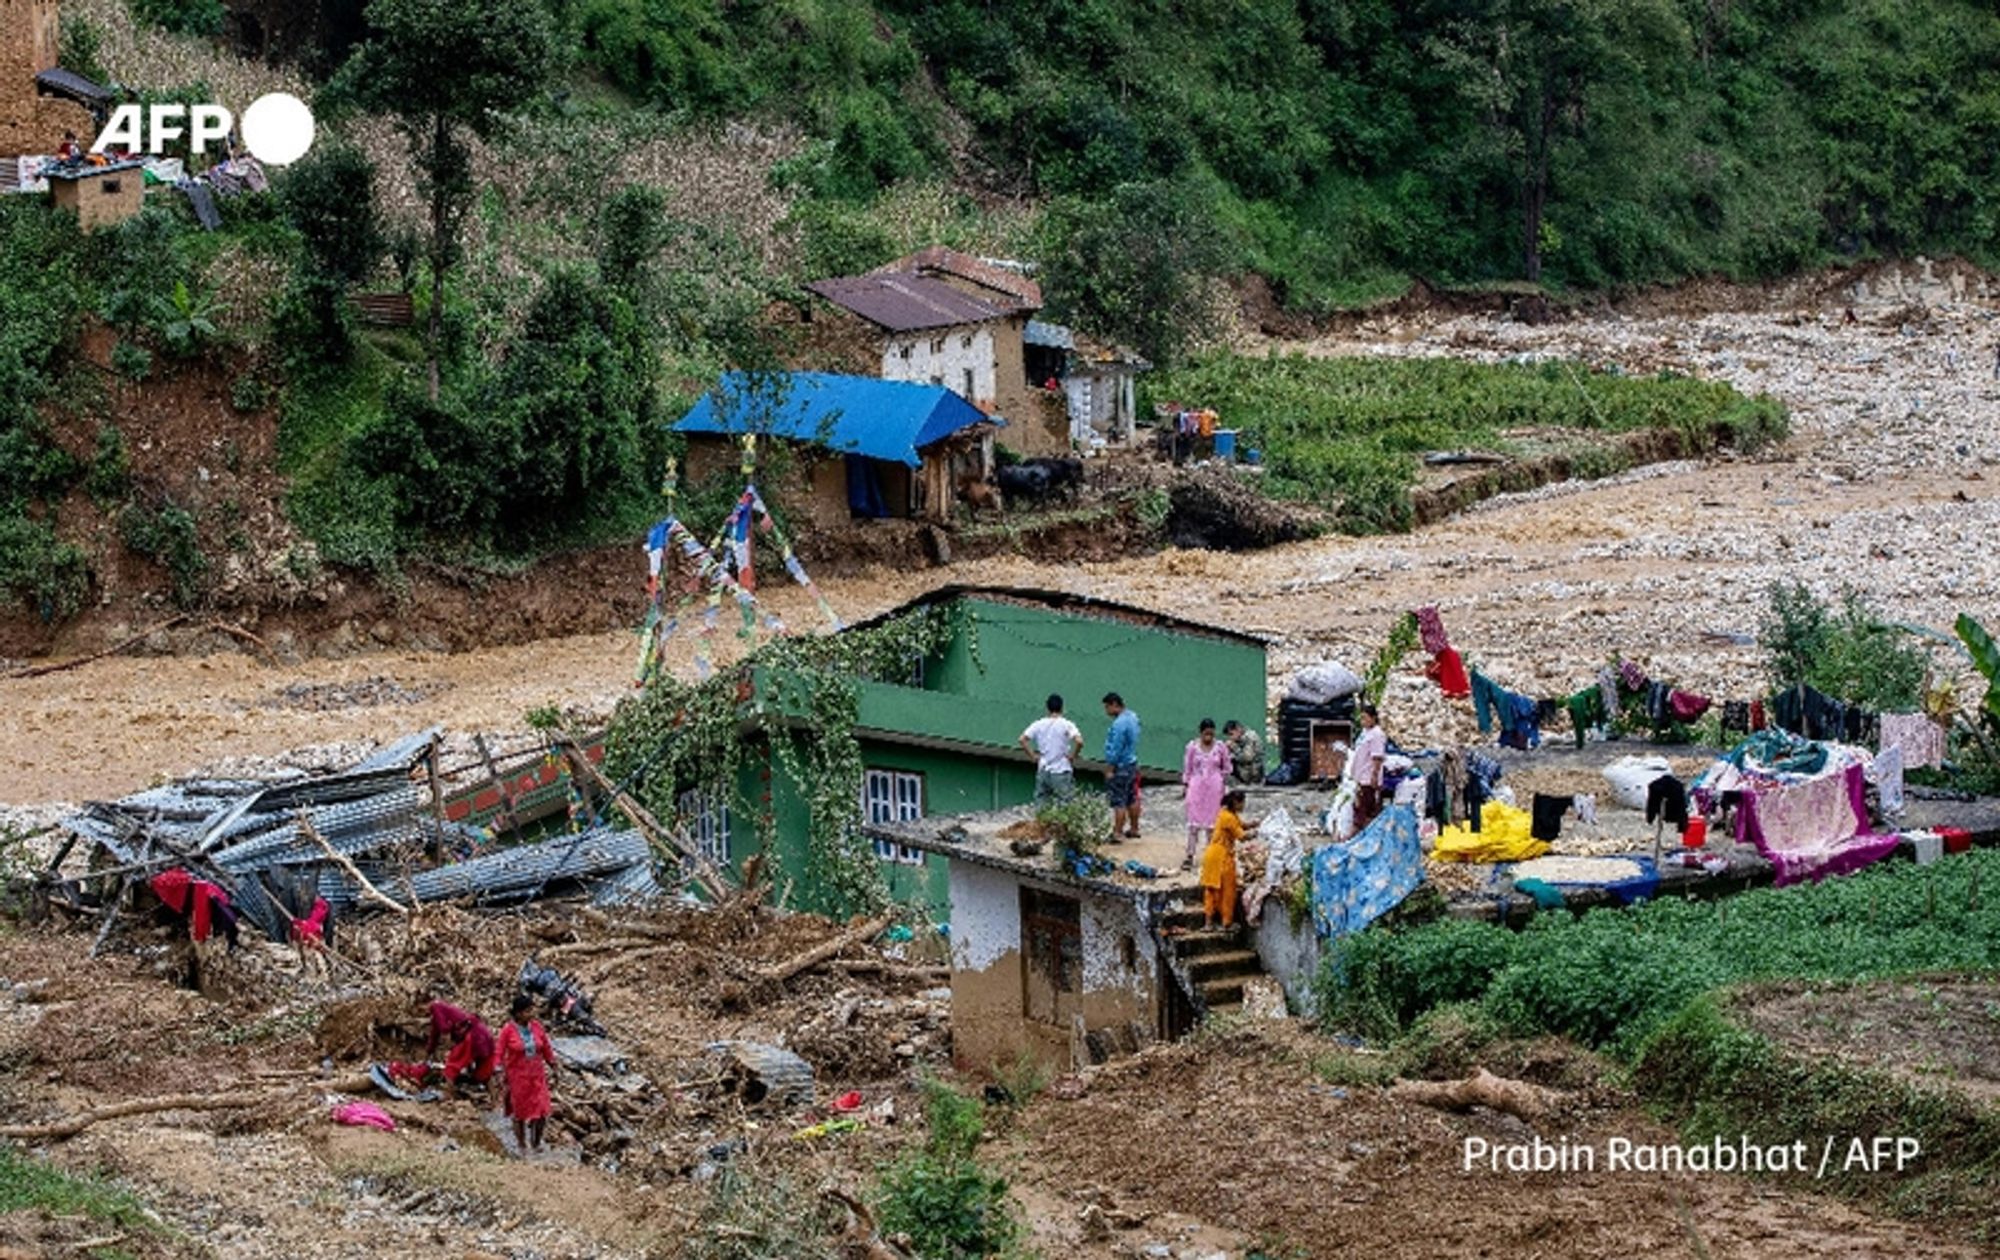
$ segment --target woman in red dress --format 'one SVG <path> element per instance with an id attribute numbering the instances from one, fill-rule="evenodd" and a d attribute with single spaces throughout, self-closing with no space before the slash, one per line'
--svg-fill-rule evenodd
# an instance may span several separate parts
<path id="1" fill-rule="evenodd" d="M 499 1058 L 505 1081 L 507 1115 L 512 1119 L 517 1151 L 523 1157 L 541 1150 L 545 1122 L 551 1111 L 550 1089 L 557 1069 L 552 1044 L 542 1025 L 532 1018 L 534 1000 L 526 994 L 518 994 L 511 1003 L 511 1019 L 498 1038 Z"/>

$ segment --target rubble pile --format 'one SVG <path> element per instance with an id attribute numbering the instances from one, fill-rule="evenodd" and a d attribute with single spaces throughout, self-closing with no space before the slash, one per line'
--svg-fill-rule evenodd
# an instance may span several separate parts
<path id="1" fill-rule="evenodd" d="M 274 942 L 290 940 L 322 899 L 337 919 L 367 906 L 401 911 L 427 902 L 461 900 L 493 905 L 581 887 L 603 905 L 645 904 L 668 892 L 656 878 L 654 847 L 637 832 L 601 825 L 495 851 L 479 829 L 446 821 L 434 774 L 423 774 L 437 756 L 440 733 L 433 728 L 386 744 L 339 773 L 311 776 L 295 773 L 267 779 L 188 778 L 109 802 L 92 803 L 55 824 L 63 837 L 37 884 L 49 904 L 77 915 L 101 912 L 107 933 L 127 906 L 169 873 L 181 872 L 202 887 L 220 889 L 216 913 L 232 936 L 239 917 Z M 188 911 L 196 941 L 206 938 L 208 910 Z"/>

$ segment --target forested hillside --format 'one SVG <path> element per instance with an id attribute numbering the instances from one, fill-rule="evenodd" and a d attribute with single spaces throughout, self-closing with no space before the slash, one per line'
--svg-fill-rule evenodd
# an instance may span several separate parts
<path id="1" fill-rule="evenodd" d="M 1280 306 L 1307 319 L 1429 287 L 1537 286 L 1558 296 L 1714 274 L 1754 280 L 1823 264 L 1922 252 L 2000 258 L 2000 13 L 1963 0 L 1223 0 L 527 0 L 63 0 L 62 62 L 139 100 L 246 100 L 279 88 L 308 95 L 322 126 L 314 151 L 262 194 L 225 201 L 213 232 L 170 192 L 115 230 L 84 237 L 26 197 L 0 203 L 0 589 L 50 625 L 108 600 L 117 574 L 180 605 L 318 597 L 335 569 L 394 575 L 413 556 L 490 572 L 566 548 L 629 538 L 655 515 L 668 420 L 731 366 L 829 366 L 777 319 L 810 278 L 864 269 L 932 243 L 1034 263 L 1051 315 L 1171 367 L 1228 334 L 1227 287 L 1261 277 Z M 1341 475 L 1272 480 L 1365 500 L 1348 471 L 1394 468 L 1383 525 L 1401 521 L 1412 457 L 1362 430 Z M 357 316 L 356 294 L 401 298 L 414 326 L 378 327 Z M 1152 388 L 1216 377 L 1153 375 Z"/>
<path id="2" fill-rule="evenodd" d="M 698 115 L 797 110 L 831 148 L 810 175 L 825 194 L 863 200 L 879 185 L 951 167 L 1007 188 L 1101 204 L 1129 182 L 1211 212 L 1238 260 L 1270 275 L 1288 304 L 1315 311 L 1398 289 L 1412 273 L 1444 285 L 1520 279 L 1589 287 L 1669 280 L 1701 272 L 1760 277 L 1855 254 L 1933 250 L 1989 258 L 2000 243 L 1995 142 L 2000 133 L 2000 14 L 1968 0 L 1204 0 L 1167 4 L 1106 0 L 880 0 L 878 13 L 846 3 L 714 3 L 710 0 L 568 0 L 564 13 L 590 65 L 662 107 Z"/>

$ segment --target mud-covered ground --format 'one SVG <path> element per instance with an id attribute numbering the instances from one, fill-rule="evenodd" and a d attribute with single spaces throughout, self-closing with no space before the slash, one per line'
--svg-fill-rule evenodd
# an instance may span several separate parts
<path id="1" fill-rule="evenodd" d="M 152 1257 L 420 1256 L 543 1257 L 731 1256 L 898 1257 L 831 1204 L 830 1189 L 873 1202 L 880 1170 L 922 1140 L 920 1077 L 943 1072 L 941 1000 L 921 979 L 820 969 L 783 985 L 743 988 L 744 968 L 785 958 L 836 930 L 818 920 L 668 914 L 641 922 L 658 933 L 652 954 L 605 947 L 630 927 L 598 927 L 561 912 L 480 919 L 434 908 L 413 928 L 377 920 L 343 947 L 357 968 L 326 983 L 301 974 L 275 945 L 211 967 L 210 997 L 174 985 L 158 964 L 179 952 L 142 933 L 87 961 L 88 933 L 11 932 L 0 940 L 0 1098 L 8 1123 L 41 1123 L 89 1107 L 168 1094 L 238 1094 L 244 1108 L 147 1114 L 105 1121 L 29 1156 L 78 1175 L 107 1177 L 137 1197 L 142 1215 L 118 1224 L 30 1206 L 0 1212 L 0 1255 L 119 1254 Z M 992 1106 L 979 1158 L 1007 1178 L 1034 1254 L 1090 1260 L 1243 1260 L 1246 1256 L 1685 1255 L 1744 1258 L 1982 1254 L 1958 1240 L 1785 1186 L 1734 1176 L 1466 1171 L 1465 1140 L 1671 1141 L 1592 1058 L 1550 1042 L 1491 1051 L 1493 1069 L 1541 1089 L 1553 1110 L 1537 1127 L 1493 1110 L 1458 1113 L 1411 1103 L 1329 1066 L 1336 1044 L 1282 1022 L 1226 1026 L 1049 1084 L 1020 1106 Z M 458 1001 L 488 1012 L 505 996 L 513 957 L 531 946 L 579 949 L 563 961 L 594 984 L 598 1015 L 649 1085 L 628 1095 L 559 1078 L 552 1147 L 527 1164 L 505 1155 L 496 1116 L 475 1102 L 383 1103 L 398 1124 L 390 1133 L 333 1124 L 328 1109 L 368 1060 L 413 1053 L 415 981 L 447 983 Z M 705 1043 L 730 1038 L 789 1041 L 818 1071 L 818 1105 L 778 1110 L 743 1105 L 717 1084 Z M 861 1093 L 860 1127 L 819 1137 L 805 1132 L 849 1088 Z M 791 1235 L 811 1250 L 754 1249 Z"/>
<path id="2" fill-rule="evenodd" d="M 1858 324 L 1845 324 L 1838 294 L 1801 310 L 1590 320 L 1536 327 L 1467 316 L 1433 322 L 1414 317 L 1296 348 L 1315 353 L 1571 355 L 1641 371 L 1681 369 L 1773 392 L 1793 408 L 1795 437 L 1765 460 L 1659 464 L 1596 483 L 1566 483 L 1495 500 L 1404 537 L 1320 539 L 1247 554 L 1175 550 L 1121 560 L 1057 563 L 1000 556 L 939 568 L 882 566 L 821 584 L 837 611 L 852 620 L 877 612 L 941 581 L 1030 584 L 1079 589 L 1270 635 L 1274 679 L 1323 655 L 1364 664 L 1401 611 L 1436 602 L 1459 648 L 1501 683 L 1535 693 L 1568 694 L 1613 651 L 1637 657 L 1654 675 L 1711 695 L 1743 694 L 1760 681 L 1756 647 L 1711 637 L 1754 633 L 1768 583 L 1798 580 L 1827 595 L 1852 586 L 1893 618 L 1943 630 L 1961 610 L 1990 621 L 2000 612 L 2000 392 L 1992 311 L 1941 291 L 1919 317 L 1900 299 L 1861 304 Z M 551 704 L 602 717 L 628 689 L 636 641 L 623 631 L 451 654 L 390 651 L 273 667 L 255 653 L 110 659 L 62 674 L 0 680 L 0 801 L 18 804 L 105 795 L 214 762 L 334 742 L 376 740 L 436 722 L 458 731 L 518 731 L 527 709 Z M 1459 733 L 1466 716 L 1437 702 L 1412 671 L 1390 692 L 1390 731 L 1419 741 Z M 771 589 L 767 595 L 791 626 L 822 624 L 800 591 Z M 632 588 L 644 579 L 634 552 Z"/>
<path id="3" fill-rule="evenodd" d="M 1498 680 L 1524 691 L 1566 692 L 1615 651 L 1694 691 L 1740 695 L 1760 680 L 1754 632 L 1768 582 L 1794 579 L 1826 594 L 1851 585 L 1896 619 L 1943 630 L 1959 611 L 2000 621 L 2000 395 L 1991 312 L 1941 293 L 1915 314 L 1903 294 L 1859 303 L 1857 325 L 1823 292 L 1798 309 L 1600 319 L 1540 327 L 1415 315 L 1302 347 L 1312 353 L 1556 354 L 1721 376 L 1791 404 L 1796 437 L 1768 459 L 1669 465 L 1502 498 L 1402 538 L 1318 540 L 1245 555 L 1173 550 L 1137 559 L 1056 563 L 1001 557 L 936 569 L 885 567 L 822 585 L 850 620 L 885 609 L 942 580 L 1059 586 L 1227 623 L 1272 637 L 1274 677 L 1326 655 L 1360 666 L 1404 609 L 1437 602 L 1458 646 Z M 926 984 L 818 972 L 775 994 L 741 990 L 740 963 L 784 957 L 829 928 L 772 927 L 769 939 L 694 929 L 685 943 L 617 965 L 614 952 L 575 951 L 615 1035 L 628 1039 L 665 1095 L 616 1173 L 565 1154 L 523 1169 L 494 1154 L 488 1121 L 468 1103 L 412 1114 L 394 1135 L 335 1129 L 315 1085 L 323 1056 L 340 1072 L 386 1046 L 327 1033 L 340 994 L 289 981 L 275 958 L 216 1001 L 177 988 L 152 945 L 85 962 L 90 932 L 0 934 L 0 1012 L 0 1100 L 11 1122 L 38 1121 L 91 1104 L 175 1089 L 276 1088 L 284 1097 L 258 1110 L 119 1119 L 50 1148 L 65 1169 L 107 1171 L 135 1189 L 163 1224 L 106 1244 L 136 1255 L 675 1255 L 713 1201 L 702 1152 L 742 1138 L 742 1164 L 824 1206 L 820 1186 L 865 1190 L 879 1168 L 913 1140 L 918 1066 L 938 1061 L 948 1029 Z M 1161 1047 L 997 1117 L 986 1155 L 1009 1172 L 1041 1253 L 1088 1260 L 1329 1255 L 1972 1255 L 1962 1243 L 1802 1192 L 1742 1178 L 1468 1176 L 1456 1161 L 1463 1137 L 1525 1138 L 1520 1121 L 1414 1107 L 1314 1071 L 1325 1044 L 1277 1026 Z M 524 741 L 523 713 L 555 704 L 582 726 L 627 694 L 636 641 L 620 631 L 454 654 L 382 651 L 275 666 L 250 653 L 112 658 L 59 674 L 0 680 L 0 801 L 36 812 L 202 767 L 342 763 L 359 747 L 430 724 L 495 735 L 503 749 Z M 836 1086 L 897 1103 L 900 1118 L 830 1141 L 792 1138 L 810 1116 L 761 1117 L 711 1105 L 691 1067 L 708 1039 L 786 1037 Z M 1983 1078 L 1963 1056 L 1990 1055 L 1990 995 L 1956 989 L 1934 1003 L 1915 989 L 1855 1005 L 1803 997 L 1774 1017 L 1832 1053 L 1901 1054 L 1911 1038 L 1941 1037 L 1939 1053 L 1903 1064 L 1912 1075 Z M 421 955 L 462 970 L 438 977 L 384 945 L 370 993 L 390 1001 L 406 982 L 443 977 L 492 1006 L 529 945 L 590 945 L 589 931 L 538 937 L 526 920 L 499 920 Z M 1562 1068 L 1563 1122 L 1580 1134 L 1658 1135 L 1631 1099 L 1586 1064 Z M 1386 716 L 1392 733 L 1416 740 L 1462 735 L 1471 719 L 1408 673 L 1395 680 Z M 0 1254 L 62 1254 L 111 1231 L 90 1221 L 0 1213 Z M 814 625 L 816 612 L 796 591 L 771 591 L 791 624 Z"/>

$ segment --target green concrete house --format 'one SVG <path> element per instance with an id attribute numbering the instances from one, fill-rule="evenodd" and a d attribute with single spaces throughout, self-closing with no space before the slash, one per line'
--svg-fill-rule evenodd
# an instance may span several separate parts
<path id="1" fill-rule="evenodd" d="M 1085 739 L 1079 785 L 1096 790 L 1107 723 L 1099 700 L 1108 691 L 1118 691 L 1143 722 L 1140 757 L 1145 782 L 1177 781 L 1184 747 L 1203 717 L 1262 725 L 1266 702 L 1266 645 L 1255 637 L 1137 608 L 1055 591 L 948 585 L 853 629 L 879 626 L 915 609 L 950 607 L 956 628 L 944 646 L 914 664 L 906 685 L 863 680 L 855 731 L 864 767 L 862 814 L 865 823 L 911 822 L 926 816 L 1000 809 L 1031 800 L 1035 765 L 1015 744 L 1024 727 L 1042 715 L 1047 693 L 1059 692 Z M 709 856 L 736 875 L 759 849 L 758 828 L 734 816 L 750 801 L 769 811 L 771 847 L 764 864 L 789 904 L 836 913 L 846 909 L 808 885 L 807 803 L 779 757 L 759 745 L 744 756 L 733 792 L 694 789 L 680 792 L 678 814 Z M 874 850 L 897 899 L 926 898 L 942 920 L 948 903 L 944 859 L 881 841 Z M 780 680 L 757 668 L 746 685 L 745 704 L 784 704 Z"/>

